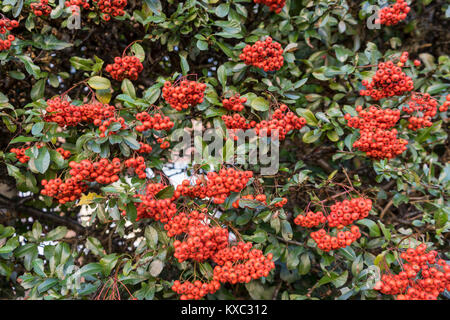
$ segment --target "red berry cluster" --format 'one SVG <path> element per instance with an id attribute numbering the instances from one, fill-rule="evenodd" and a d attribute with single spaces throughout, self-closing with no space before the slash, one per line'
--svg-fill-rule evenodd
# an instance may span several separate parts
<path id="1" fill-rule="evenodd" d="M 137 150 L 137 152 L 142 154 L 143 153 L 151 153 L 152 149 L 153 148 L 149 145 L 145 143 L 139 142 L 140 144 L 140 149 Z"/>
<path id="2" fill-rule="evenodd" d="M 18 27 L 19 25 L 18 21 L 14 20 L 11 20 L 7 18 L 4 17 L 0 19 L 0 34 L 4 35 L 5 34 L 13 29 Z M 0 51 L 7 50 L 11 47 L 11 43 L 15 40 L 15 36 L 12 34 L 6 35 L 6 39 L 0 39 Z"/>
<path id="3" fill-rule="evenodd" d="M 266 195 L 262 194 L 259 194 L 255 196 L 251 194 L 247 195 L 245 195 L 241 196 L 241 199 L 252 200 L 255 200 L 260 202 L 267 206 L 267 199 Z M 281 208 L 287 203 L 287 199 L 286 198 L 282 198 L 282 200 L 274 204 L 274 207 Z M 235 208 L 239 208 L 239 201 L 240 199 L 238 199 L 231 205 Z"/>
<path id="4" fill-rule="evenodd" d="M 361 151 L 366 152 L 366 155 L 374 159 L 391 159 L 404 152 L 408 143 L 405 139 L 397 139 L 397 129 L 388 130 L 391 128 L 397 123 L 400 118 L 400 110 L 383 109 L 371 106 L 363 111 L 362 106 L 357 106 L 356 110 L 360 116 L 353 117 L 349 114 L 345 114 L 345 118 L 348 122 L 347 126 L 360 129 L 360 138 L 354 142 L 353 146 Z"/>
<path id="5" fill-rule="evenodd" d="M 184 110 L 202 103 L 204 96 L 204 92 L 206 88 L 206 84 L 188 80 L 181 80 L 178 85 L 173 84 L 169 81 L 165 81 L 162 93 L 165 100 L 170 106 L 178 111 Z"/>
<path id="6" fill-rule="evenodd" d="M 270 10 L 278 14 L 279 14 L 284 6 L 285 6 L 286 0 L 254 0 L 254 2 L 259 4 L 260 3 L 265 5 L 269 7 Z"/>
<path id="7" fill-rule="evenodd" d="M 189 180 L 184 180 L 182 184 L 178 185 L 176 190 L 180 192 L 180 195 L 203 199 L 207 197 L 212 198 L 215 204 L 223 204 L 231 192 L 238 192 L 242 191 L 250 179 L 253 175 L 253 171 L 242 171 L 231 168 L 227 169 L 223 168 L 218 173 L 214 172 L 207 172 L 207 179 L 201 178 L 197 179 L 196 184 L 197 185 L 191 186 Z"/>
<path id="8" fill-rule="evenodd" d="M 252 65 L 258 68 L 262 69 L 267 72 L 279 70 L 283 65 L 284 61 L 283 54 L 283 50 L 280 43 L 273 41 L 271 37 L 267 37 L 264 41 L 258 41 L 252 45 L 247 45 L 243 50 L 239 57 L 244 63 L 248 65 Z"/>
<path id="9" fill-rule="evenodd" d="M 402 20 L 406 19 L 407 15 L 410 10 L 410 8 L 405 0 L 396 0 L 396 3 L 383 8 L 379 12 L 379 17 L 375 21 L 376 24 L 381 24 L 391 26 L 398 24 Z"/>
<path id="10" fill-rule="evenodd" d="M 158 130 L 163 130 L 167 131 L 173 128 L 174 123 L 169 117 L 164 115 L 165 114 L 158 113 L 150 115 L 146 112 L 141 112 L 136 115 L 136 120 L 140 121 L 143 125 L 138 125 L 134 128 L 139 132 L 143 132 L 151 129 Z"/>
<path id="11" fill-rule="evenodd" d="M 442 112 L 446 112 L 450 106 L 450 95 L 449 93 L 446 97 L 446 101 L 439 107 L 439 111 Z"/>
<path id="12" fill-rule="evenodd" d="M 247 98 L 243 97 L 240 97 L 239 93 L 234 95 L 228 98 L 223 99 L 222 102 L 223 107 L 227 109 L 228 110 L 238 112 L 242 111 L 244 109 L 244 105 L 243 104 L 247 102 Z"/>
<path id="13" fill-rule="evenodd" d="M 71 169 L 69 172 L 71 176 L 75 178 L 79 181 L 85 180 L 91 182 L 95 181 L 100 184 L 109 184 L 115 182 L 119 180 L 119 176 L 117 174 L 122 170 L 121 165 L 120 159 L 116 158 L 112 159 L 112 161 L 103 158 L 96 162 L 92 162 L 87 159 L 83 160 L 78 163 L 74 161 L 69 162 L 69 166 Z"/>
<path id="14" fill-rule="evenodd" d="M 324 228 L 310 234 L 311 238 L 317 243 L 318 248 L 322 250 L 327 252 L 333 250 L 346 247 L 350 245 L 354 242 L 361 237 L 361 234 L 358 227 L 353 225 L 349 231 L 341 231 L 337 232 L 337 236 L 328 235 Z"/>
<path id="15" fill-rule="evenodd" d="M 220 287 L 220 283 L 214 280 L 210 282 L 204 283 L 199 280 L 197 280 L 192 283 L 190 281 L 186 281 L 182 283 L 178 280 L 175 280 L 171 290 L 181 295 L 179 300 L 198 300 L 210 293 L 211 294 L 215 293 Z"/>
<path id="16" fill-rule="evenodd" d="M 140 156 L 139 157 L 127 159 L 124 163 L 127 168 L 133 168 L 135 172 L 141 180 L 146 178 L 146 171 L 145 173 L 146 168 L 145 161 L 144 157 Z M 152 148 L 149 145 L 150 149 Z"/>
<path id="17" fill-rule="evenodd" d="M 77 10 L 79 11 L 81 7 L 82 7 L 87 10 L 91 9 L 89 2 L 89 0 L 66 0 L 65 3 L 65 7 L 67 8 L 71 7 L 73 16 L 78 14 Z"/>
<path id="18" fill-rule="evenodd" d="M 266 195 L 262 194 L 259 194 L 255 196 L 251 194 L 247 195 L 244 195 L 239 198 L 247 200 L 255 200 L 260 202 L 264 204 L 265 205 L 267 205 L 266 198 L 267 198 Z M 239 201 L 240 199 L 238 199 L 231 205 L 235 208 L 239 208 Z"/>
<path id="19" fill-rule="evenodd" d="M 22 163 L 27 163 L 30 159 L 31 158 L 26 155 L 25 156 L 25 151 L 32 147 L 30 146 L 22 148 L 12 148 L 11 147 L 10 152 L 15 153 L 17 160 Z M 66 159 L 70 158 L 71 154 L 71 152 L 60 147 L 55 150 L 59 153 L 60 153 L 63 158 Z M 35 146 L 39 149 L 43 146 L 41 145 L 40 145 Z"/>
<path id="20" fill-rule="evenodd" d="M 311 211 L 310 211 L 305 215 L 299 215 L 294 219 L 294 223 L 301 226 L 306 228 L 310 228 L 315 227 L 326 222 L 327 220 L 325 216 L 324 217 L 323 212 L 319 211 L 315 213 Z"/>
<path id="21" fill-rule="evenodd" d="M 450 266 L 442 259 L 438 259 L 438 253 L 434 250 L 427 251 L 427 244 L 420 244 L 416 249 L 410 248 L 400 254 L 400 258 L 403 260 L 402 265 L 402 271 L 398 274 L 384 274 L 379 282 L 373 288 L 384 294 L 395 295 L 397 300 L 437 300 L 438 295 L 445 290 L 450 290 Z"/>
<path id="22" fill-rule="evenodd" d="M 294 223 L 303 227 L 310 228 L 315 227 L 321 224 L 328 222 L 329 227 L 336 227 L 336 235 L 329 234 L 322 228 L 319 230 L 310 234 L 311 238 L 317 243 L 319 250 L 328 251 L 346 247 L 361 237 L 361 235 L 358 227 L 354 225 L 350 227 L 350 231 L 346 231 L 342 230 L 345 226 L 349 226 L 355 221 L 367 217 L 372 207 L 372 201 L 369 199 L 358 197 L 356 198 L 347 199 L 341 202 L 335 202 L 330 208 L 330 212 L 326 217 L 322 211 L 315 213 L 310 211 L 305 215 L 299 215 L 294 219 Z"/>
<path id="23" fill-rule="evenodd" d="M 247 122 L 246 118 L 238 114 L 231 116 L 223 115 L 222 118 L 227 128 L 230 129 L 230 133 L 234 140 L 238 140 L 236 133 L 239 130 L 244 130 L 254 129 L 257 136 L 274 136 L 278 135 L 278 139 L 281 141 L 286 138 L 286 134 L 292 130 L 299 130 L 306 125 L 306 119 L 302 117 L 298 117 L 292 112 L 288 108 L 284 103 L 279 108 L 275 110 L 269 121 L 264 120 L 260 122 L 251 121 Z"/>
<path id="24" fill-rule="evenodd" d="M 345 200 L 341 202 L 337 202 L 330 207 L 330 213 L 327 217 L 328 225 L 331 227 L 336 227 L 341 230 L 343 227 L 352 223 L 357 220 L 363 219 L 367 217 L 369 213 L 372 208 L 372 202 L 370 199 L 360 198 L 353 198 L 350 200 Z"/>
<path id="25" fill-rule="evenodd" d="M 108 131 L 108 136 L 112 135 L 117 134 L 118 130 L 125 130 L 128 128 L 123 117 L 111 117 L 103 121 L 99 119 L 94 120 L 94 125 L 98 126 L 101 133 L 100 132 L 100 137 L 105 137 L 106 135 L 106 131 Z M 118 123 L 117 128 L 111 127 L 112 125 Z"/>
<path id="26" fill-rule="evenodd" d="M 158 138 L 156 142 L 160 144 L 160 148 L 162 149 L 166 149 L 170 147 L 170 142 L 167 140 L 161 139 L 163 138 Z"/>
<path id="27" fill-rule="evenodd" d="M 36 16 L 47 16 L 52 12 L 52 8 L 48 5 L 48 0 L 39 0 L 39 2 L 35 2 L 30 4 L 30 6 Z"/>
<path id="28" fill-rule="evenodd" d="M 80 198 L 82 193 L 87 190 L 86 184 L 75 177 L 71 177 L 64 181 L 59 178 L 47 180 L 42 180 L 41 183 L 44 188 L 39 192 L 43 195 L 55 198 L 61 204 L 74 201 Z"/>
<path id="29" fill-rule="evenodd" d="M 127 0 L 92 0 L 97 6 L 99 10 L 103 13 L 102 18 L 103 20 L 108 21 L 111 19 L 111 16 L 115 17 L 118 16 L 122 16 L 125 14 L 124 9 L 125 8 L 127 4 Z"/>
<path id="30" fill-rule="evenodd" d="M 400 58 L 400 62 L 396 65 L 391 61 L 383 62 L 379 63 L 376 73 L 370 82 L 363 80 L 362 85 L 366 87 L 366 90 L 360 90 L 360 95 L 365 96 L 370 96 L 375 100 L 379 100 L 383 98 L 395 96 L 402 96 L 405 92 L 409 92 L 414 88 L 414 84 L 412 78 L 408 76 L 402 71 L 402 67 L 408 59 L 408 52 L 403 52 Z"/>
<path id="31" fill-rule="evenodd" d="M 414 92 L 411 96 L 411 100 L 409 101 L 407 105 L 402 108 L 403 111 L 410 115 L 415 113 L 415 116 L 409 117 L 408 122 L 408 128 L 414 131 L 426 127 L 430 127 L 432 124 L 431 118 L 433 118 L 437 113 L 438 101 L 432 98 L 428 93 L 422 94 Z"/>
<path id="32" fill-rule="evenodd" d="M 254 279 L 258 279 L 262 277 L 267 277 L 270 271 L 276 267 L 272 260 L 273 256 L 270 252 L 267 256 L 264 256 L 261 250 L 255 249 L 251 249 L 253 244 L 249 243 L 239 242 L 236 245 L 219 250 L 214 256 L 214 260 L 218 265 L 214 268 L 213 275 L 214 273 L 213 279 L 222 283 L 229 283 L 233 284 L 240 283 L 247 283 Z"/>
<path id="33" fill-rule="evenodd" d="M 210 258 L 219 250 L 225 248 L 228 244 L 228 238 L 229 234 L 227 229 L 219 227 L 211 227 L 208 225 L 199 223 L 193 226 L 189 226 L 186 232 L 187 237 L 184 241 L 174 240 L 174 246 L 175 250 L 174 257 L 177 258 L 180 263 L 186 260 L 191 259 L 195 261 L 202 262 Z"/>
<path id="34" fill-rule="evenodd" d="M 112 78 L 118 81 L 122 81 L 126 78 L 132 80 L 137 80 L 140 72 L 143 70 L 143 66 L 139 59 L 135 56 L 127 56 L 123 57 L 114 57 L 114 64 L 108 64 L 106 67 L 106 71 L 110 74 Z"/>
<path id="35" fill-rule="evenodd" d="M 146 185 L 145 194 L 134 195 L 143 201 L 136 207 L 137 211 L 137 221 L 144 218 L 151 218 L 157 221 L 161 221 L 162 223 L 166 223 L 176 214 L 177 210 L 175 203 L 173 201 L 178 197 L 174 195 L 171 199 L 156 199 L 156 194 L 163 189 L 167 187 L 160 183 L 150 183 Z"/>
<path id="36" fill-rule="evenodd" d="M 115 112 L 115 107 L 107 104 L 103 104 L 97 101 L 79 106 L 73 105 L 69 101 L 61 99 L 60 97 L 57 97 L 46 101 L 48 106 L 46 109 L 46 114 L 44 117 L 44 121 L 51 122 L 56 122 L 61 127 L 72 126 L 76 126 L 81 122 L 94 123 L 112 117 Z"/>
<path id="37" fill-rule="evenodd" d="M 169 237 L 173 237 L 179 235 L 183 233 L 187 233 L 188 228 L 197 226 L 201 222 L 199 221 L 205 220 L 206 216 L 204 212 L 208 210 L 206 208 L 202 211 L 193 210 L 188 214 L 181 212 L 175 216 L 164 225 L 164 229 L 166 230 Z"/>

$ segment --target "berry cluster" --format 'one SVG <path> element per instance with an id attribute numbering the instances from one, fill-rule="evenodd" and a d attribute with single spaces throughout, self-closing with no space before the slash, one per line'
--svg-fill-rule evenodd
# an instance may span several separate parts
<path id="1" fill-rule="evenodd" d="M 4 17 L 0 19 L 0 35 L 4 35 L 9 31 L 13 29 L 18 27 L 19 25 L 18 21 L 14 20 L 11 20 L 7 18 Z M 6 39 L 0 39 L 0 51 L 7 50 L 11 47 L 11 43 L 15 40 L 15 36 L 12 34 L 6 35 Z"/>
<path id="2" fill-rule="evenodd" d="M 195 261 L 202 262 L 210 258 L 219 250 L 225 248 L 228 244 L 228 238 L 229 234 L 227 229 L 219 227 L 211 227 L 208 225 L 200 223 L 189 227 L 186 233 L 188 235 L 186 239 L 182 241 L 176 240 L 174 242 L 174 246 L 175 250 L 174 257 L 177 258 L 180 263 L 186 260 L 191 259 Z"/>
<path id="3" fill-rule="evenodd" d="M 400 62 L 396 65 L 391 61 L 383 62 L 379 63 L 376 73 L 370 82 L 363 80 L 361 84 L 367 88 L 364 90 L 360 90 L 360 95 L 365 96 L 370 96 L 375 100 L 379 100 L 383 98 L 395 96 L 402 96 L 405 92 L 409 92 L 415 87 L 411 77 L 407 76 L 402 70 L 402 67 L 408 59 L 408 52 L 403 52 L 400 58 Z"/>
<path id="4" fill-rule="evenodd" d="M 305 215 L 299 215 L 294 219 L 294 223 L 301 226 L 306 228 L 310 228 L 315 227 L 326 222 L 327 218 L 323 215 L 323 212 L 319 211 L 315 213 L 311 211 L 310 211 Z"/>
<path id="5" fill-rule="evenodd" d="M 396 3 L 383 8 L 379 12 L 379 17 L 375 21 L 376 24 L 381 24 L 391 26 L 398 24 L 402 20 L 406 19 L 407 15 L 410 10 L 410 8 L 405 0 L 396 0 Z"/>
<path id="6" fill-rule="evenodd" d="M 170 142 L 167 140 L 161 139 L 163 138 L 158 138 L 156 142 L 160 144 L 160 148 L 162 149 L 166 149 L 170 147 Z"/>
<path id="7" fill-rule="evenodd" d="M 140 144 L 140 148 L 136 151 L 141 154 L 144 153 L 151 153 L 152 149 L 153 148 L 149 145 L 145 143 L 139 142 Z"/>
<path id="8" fill-rule="evenodd" d="M 11 148 L 10 151 L 16 155 L 16 159 L 20 162 L 22 163 L 26 163 L 30 160 L 30 156 L 25 155 L 25 151 L 32 147 L 30 146 L 22 148 Z M 61 155 L 65 160 L 71 157 L 71 152 L 60 147 L 56 149 L 57 152 L 61 154 Z M 42 146 L 43 145 L 36 145 L 36 146 L 39 150 Z"/>
<path id="9" fill-rule="evenodd" d="M 298 117 L 292 112 L 288 108 L 284 103 L 279 108 L 275 110 L 271 117 L 268 121 L 264 120 L 260 122 L 252 121 L 248 122 L 245 117 L 238 114 L 231 116 L 223 115 L 222 118 L 226 126 L 230 131 L 231 136 L 237 141 L 239 137 L 235 134 L 239 130 L 245 130 L 254 129 L 257 136 L 277 136 L 280 141 L 284 140 L 288 132 L 292 130 L 299 130 L 306 125 L 306 119 L 302 117 Z"/>
<path id="10" fill-rule="evenodd" d="M 383 109 L 371 106 L 363 111 L 362 106 L 357 106 L 356 110 L 360 116 L 353 117 L 349 114 L 345 114 L 345 118 L 348 122 L 347 126 L 360 129 L 360 138 L 354 142 L 353 146 L 361 151 L 366 152 L 366 155 L 374 159 L 391 159 L 404 152 L 408 143 L 405 139 L 397 139 L 397 129 L 391 129 L 398 121 L 400 118 L 400 110 Z"/>
<path id="11" fill-rule="evenodd" d="M 201 220 L 205 220 L 206 216 L 204 212 L 208 210 L 206 208 L 202 211 L 193 210 L 188 214 L 181 212 L 175 216 L 164 225 L 164 229 L 166 230 L 169 237 L 173 237 L 183 233 L 187 233 L 188 228 L 197 226 Z"/>
<path id="12" fill-rule="evenodd" d="M 239 93 L 234 95 L 228 98 L 223 99 L 222 102 L 223 107 L 227 109 L 228 110 L 238 112 L 242 111 L 244 109 L 244 105 L 243 104 L 247 102 L 247 98 L 243 97 L 240 97 Z"/>
<path id="13" fill-rule="evenodd" d="M 123 57 L 114 57 L 114 64 L 108 64 L 106 67 L 106 71 L 110 74 L 112 78 L 118 81 L 122 81 L 126 78 L 132 80 L 137 80 L 140 72 L 143 70 L 143 66 L 139 59 L 135 56 L 127 56 Z"/>
<path id="14" fill-rule="evenodd" d="M 71 8 L 72 12 L 72 15 L 77 15 L 82 7 L 86 10 L 90 10 L 91 8 L 90 3 L 89 5 L 89 0 L 66 0 L 65 3 L 65 7 L 67 8 Z"/>
<path id="15" fill-rule="evenodd" d="M 386 274 L 382 275 L 381 281 L 377 282 L 374 288 L 384 294 L 395 295 L 397 300 L 437 300 L 438 295 L 445 290 L 450 290 L 450 266 L 442 259 L 438 259 L 438 253 L 434 250 L 427 251 L 427 244 L 420 244 L 416 249 L 410 248 L 400 254 L 400 258 L 403 260 L 402 265 L 402 271 L 398 274 Z"/>
<path id="16" fill-rule="evenodd" d="M 116 134 L 120 130 L 126 130 L 127 128 L 124 118 L 120 117 L 110 117 L 103 121 L 99 119 L 94 120 L 94 125 L 98 126 L 100 131 L 100 137 L 105 137 L 106 135 L 107 130 L 108 132 L 108 136 Z"/>
<path id="17" fill-rule="evenodd" d="M 336 227 L 340 229 L 354 222 L 354 221 L 366 218 L 372 208 L 372 202 L 370 199 L 360 198 L 354 198 L 350 200 L 345 200 L 341 202 L 337 202 L 330 207 L 330 213 L 327 217 L 328 225 L 331 227 Z"/>
<path id="18" fill-rule="evenodd" d="M 264 204 L 265 205 L 267 205 L 266 199 L 266 195 L 262 194 L 259 194 L 255 196 L 251 194 L 247 195 L 244 195 L 242 196 L 234 202 L 233 202 L 232 206 L 235 208 L 239 208 L 239 201 L 240 199 L 251 200 L 255 200 L 260 202 Z M 248 208 L 246 205 L 245 208 Z"/>
<path id="19" fill-rule="evenodd" d="M 143 125 L 138 125 L 134 128 L 139 132 L 143 132 L 151 129 L 158 130 L 163 130 L 167 131 L 173 128 L 174 123 L 169 117 L 164 115 L 165 114 L 158 113 L 151 115 L 146 112 L 141 112 L 136 115 L 136 120 L 140 121 Z"/>
<path id="20" fill-rule="evenodd" d="M 105 21 L 110 21 L 111 17 L 122 16 L 125 14 L 124 9 L 127 4 L 127 0 L 92 0 L 96 5 L 96 6 L 102 13 L 102 19 Z M 65 6 L 72 9 L 72 14 L 75 15 L 80 11 L 81 7 L 86 10 L 93 10 L 94 8 L 90 6 L 89 0 L 65 0 Z"/>
<path id="21" fill-rule="evenodd" d="M 103 20 L 108 21 L 112 18 L 110 17 L 122 16 L 125 14 L 124 9 L 125 8 L 127 4 L 127 0 L 92 0 L 97 6 L 99 10 L 103 13 L 102 18 Z"/>
<path id="22" fill-rule="evenodd" d="M 69 172 L 71 176 L 75 178 L 79 181 L 85 180 L 91 182 L 95 181 L 100 184 L 109 184 L 115 182 L 119 180 L 119 176 L 117 175 L 121 170 L 121 163 L 120 159 L 116 158 L 112 159 L 112 161 L 103 158 L 96 162 L 92 162 L 87 159 L 83 160 L 78 163 L 74 161 L 69 162 L 69 166 L 71 169 Z"/>
<path id="23" fill-rule="evenodd" d="M 266 206 L 267 206 L 267 198 L 265 194 L 259 194 L 255 196 L 251 194 L 247 195 L 245 195 L 241 196 L 241 199 L 252 200 L 255 200 L 260 202 Z M 282 198 L 282 200 L 274 204 L 274 207 L 281 208 L 287 203 L 287 199 L 286 198 Z M 238 199 L 231 205 L 235 208 L 239 208 L 239 201 L 240 199 Z M 243 207 L 246 208 L 247 208 L 247 206 Z"/>
<path id="24" fill-rule="evenodd" d="M 182 283 L 178 280 L 175 280 L 171 290 L 181 295 L 179 300 L 198 300 L 210 293 L 211 294 L 215 293 L 220 287 L 220 283 L 214 280 L 210 282 L 204 283 L 199 280 L 197 280 L 192 283 L 190 281 L 186 281 Z"/>
<path id="25" fill-rule="evenodd" d="M 252 65 L 258 68 L 262 69 L 267 72 L 279 70 L 283 65 L 284 61 L 283 54 L 283 50 L 280 43 L 273 41 L 271 37 L 267 37 L 264 41 L 258 41 L 252 45 L 247 45 L 243 50 L 239 57 L 244 63 L 248 65 Z"/>
<path id="26" fill-rule="evenodd" d="M 349 231 L 339 231 L 336 236 L 332 236 L 326 233 L 325 229 L 321 229 L 317 231 L 310 234 L 311 238 L 317 243 L 319 249 L 327 252 L 333 250 L 340 249 L 338 248 L 343 248 L 350 245 L 354 242 L 361 237 L 361 234 L 358 227 L 353 225 Z"/>
<path id="27" fill-rule="evenodd" d="M 36 16 L 47 16 L 52 12 L 52 8 L 48 5 L 49 0 L 39 0 L 39 2 L 35 2 L 30 4 L 30 6 Z"/>
<path id="28" fill-rule="evenodd" d="M 442 112 L 446 112 L 450 106 L 450 95 L 449 93 L 446 97 L 446 101 L 439 107 L 439 111 Z"/>
<path id="29" fill-rule="evenodd" d="M 433 99 L 428 93 L 422 94 L 414 92 L 411 96 L 411 100 L 409 101 L 407 105 L 402 108 L 403 111 L 410 115 L 415 113 L 415 116 L 409 117 L 408 122 L 408 129 L 415 131 L 421 128 L 430 127 L 432 124 L 431 118 L 433 118 L 437 113 L 437 107 L 438 103 L 437 100 Z"/>
<path id="30" fill-rule="evenodd" d="M 164 99 L 170 106 L 178 111 L 184 110 L 202 103 L 204 96 L 204 92 L 206 88 L 206 84 L 188 80 L 181 80 L 178 85 L 173 84 L 169 81 L 166 81 L 162 90 L 162 94 Z"/>
<path id="31" fill-rule="evenodd" d="M 343 248 L 350 245 L 362 236 L 358 227 L 353 224 L 348 231 L 342 230 L 346 226 L 350 226 L 354 221 L 366 218 L 367 217 L 372 207 L 372 201 L 369 199 L 358 197 L 349 199 L 347 199 L 341 202 L 336 202 L 330 206 L 330 212 L 326 217 L 322 211 L 315 213 L 310 211 L 305 215 L 299 215 L 294 219 L 294 223 L 303 227 L 308 228 L 316 227 L 321 224 L 328 223 L 329 227 L 336 228 L 336 235 L 328 234 L 323 227 L 319 230 L 310 234 L 311 238 L 317 243 L 319 249 L 326 251 L 334 250 L 339 248 Z"/>
<path id="32" fill-rule="evenodd" d="M 43 195 L 55 198 L 61 204 L 74 201 L 80 198 L 82 193 L 87 190 L 86 184 L 75 177 L 71 177 L 64 181 L 59 178 L 47 180 L 42 180 L 41 183 L 44 188 L 39 192 Z"/>
<path id="33" fill-rule="evenodd" d="M 219 173 L 213 172 L 207 172 L 207 179 L 201 178 L 197 179 L 196 184 L 197 185 L 191 186 L 189 180 L 184 180 L 182 184 L 178 185 L 176 190 L 180 192 L 180 195 L 203 199 L 207 197 L 212 198 L 215 204 L 223 204 L 231 192 L 241 192 L 248 182 L 253 176 L 253 171 L 241 171 L 230 168 L 228 169 L 222 168 Z"/>
<path id="34" fill-rule="evenodd" d="M 254 0 L 255 3 L 261 3 L 269 7 L 270 10 L 278 14 L 279 14 L 284 6 L 285 6 L 286 0 Z"/>
<path id="35" fill-rule="evenodd" d="M 146 169 L 145 160 L 142 156 L 138 156 L 140 157 L 127 159 L 124 163 L 127 168 L 133 168 L 135 172 L 141 180 L 146 178 Z M 152 148 L 149 145 L 150 149 Z"/>
<path id="36" fill-rule="evenodd" d="M 264 256 L 261 250 L 255 249 L 251 249 L 253 244 L 249 243 L 239 242 L 236 245 L 219 250 L 214 257 L 214 261 L 218 264 L 214 269 L 213 274 L 214 274 L 213 279 L 222 283 L 229 283 L 233 284 L 240 283 L 248 283 L 253 279 L 257 279 L 263 277 L 267 277 L 270 271 L 275 268 L 274 262 L 272 260 L 273 256 L 270 252 L 267 256 Z M 234 263 L 234 262 L 242 261 L 238 263 Z"/>
<path id="37" fill-rule="evenodd" d="M 93 123 L 98 125 L 103 120 L 112 117 L 115 112 L 115 107 L 107 104 L 103 104 L 97 101 L 79 106 L 73 105 L 69 101 L 61 99 L 60 97 L 57 97 L 46 101 L 48 106 L 46 109 L 46 113 L 44 117 L 44 121 L 51 122 L 56 122 L 60 127 L 75 126 L 82 122 Z"/>
<path id="38" fill-rule="evenodd" d="M 166 187 L 166 186 L 160 183 L 150 183 L 146 185 L 145 194 L 134 195 L 139 198 L 143 201 L 136 207 L 137 211 L 137 221 L 144 218 L 151 218 L 157 221 L 161 221 L 162 223 L 166 223 L 176 215 L 177 209 L 175 203 L 172 201 L 176 199 L 176 196 L 172 197 L 172 199 L 158 199 L 155 197 L 157 193 Z"/>

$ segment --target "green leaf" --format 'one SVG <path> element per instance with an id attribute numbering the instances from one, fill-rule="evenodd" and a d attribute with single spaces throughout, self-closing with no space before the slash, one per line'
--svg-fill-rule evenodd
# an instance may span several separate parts
<path id="1" fill-rule="evenodd" d="M 103 77 L 97 76 L 92 76 L 87 82 L 93 89 L 100 90 L 105 90 L 110 88 L 111 86 L 109 79 Z"/>
<path id="2" fill-rule="evenodd" d="M 171 199 L 174 194 L 175 188 L 171 185 L 163 189 L 158 192 L 155 196 L 156 199 Z"/>
<path id="3" fill-rule="evenodd" d="M 43 97 L 44 96 L 45 86 L 46 79 L 40 79 L 32 87 L 30 95 L 32 100 L 35 101 Z"/>
<path id="4" fill-rule="evenodd" d="M 381 233 L 379 228 L 375 222 L 369 219 L 364 219 L 357 221 L 358 224 L 366 226 L 369 229 L 371 238 L 372 237 L 377 237 L 381 236 Z"/>
<path id="5" fill-rule="evenodd" d="M 265 99 L 261 97 L 255 97 L 251 102 L 251 106 L 254 110 L 261 111 L 267 111 L 269 108 L 269 102 Z"/>
<path id="6" fill-rule="evenodd" d="M 183 75 L 187 75 L 190 69 L 189 65 L 187 61 L 186 57 L 181 54 L 180 55 L 180 61 L 182 72 Z"/>
<path id="7" fill-rule="evenodd" d="M 224 65 L 222 65 L 218 68 L 217 73 L 219 82 L 221 83 L 224 88 L 226 85 L 227 80 L 226 69 Z"/>
<path id="8" fill-rule="evenodd" d="M 136 98 L 136 94 L 135 89 L 132 83 L 129 79 L 125 79 L 122 81 L 121 88 L 122 92 L 126 94 L 135 99 Z"/>
<path id="9" fill-rule="evenodd" d="M 50 154 L 47 148 L 43 147 L 39 149 L 38 157 L 36 159 L 32 159 L 29 161 L 33 161 L 36 169 L 37 170 L 42 174 L 46 172 L 50 164 Z"/>

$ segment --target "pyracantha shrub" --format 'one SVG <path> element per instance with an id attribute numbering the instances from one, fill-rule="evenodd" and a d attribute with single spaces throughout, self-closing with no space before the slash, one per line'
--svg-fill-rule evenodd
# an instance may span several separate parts
<path id="1" fill-rule="evenodd" d="M 181 78 L 173 84 L 169 81 L 166 81 L 162 90 L 162 95 L 165 100 L 170 106 L 178 111 L 186 110 L 190 107 L 193 107 L 203 102 L 205 89 L 206 89 L 206 84 Z"/>
<path id="2" fill-rule="evenodd" d="M 427 250 L 427 245 L 423 243 L 415 248 L 410 248 L 400 254 L 402 271 L 397 274 L 391 273 L 387 273 L 382 275 L 381 281 L 377 282 L 374 288 L 384 294 L 389 295 L 394 295 L 397 300 L 436 300 L 440 293 L 450 289 L 450 267 L 445 260 L 439 258 L 437 250 Z"/>
<path id="3" fill-rule="evenodd" d="M 108 21 L 112 18 L 110 17 L 123 16 L 125 13 L 124 9 L 127 5 L 127 0 L 92 0 L 92 7 L 89 0 L 65 0 L 65 6 L 72 8 L 72 14 L 77 14 L 82 8 L 86 10 L 93 10 L 96 8 L 101 12 L 101 16 L 104 21 Z"/>
<path id="4" fill-rule="evenodd" d="M 434 99 L 427 93 L 423 94 L 413 92 L 411 96 L 410 100 L 406 106 L 403 106 L 402 110 L 408 114 L 411 115 L 408 120 L 408 129 L 415 130 L 426 127 L 431 127 L 432 123 L 431 119 L 436 115 L 437 111 L 438 101 Z"/>
<path id="5" fill-rule="evenodd" d="M 273 41 L 271 37 L 267 37 L 264 41 L 258 41 L 252 45 L 246 45 L 243 50 L 239 57 L 244 63 L 248 65 L 252 65 L 265 71 L 276 71 L 280 69 L 283 65 L 284 61 L 283 54 L 283 49 L 280 43 Z"/>
<path id="6" fill-rule="evenodd" d="M 397 0 L 395 4 L 384 7 L 379 11 L 379 17 L 375 21 L 376 24 L 380 24 L 390 26 L 396 25 L 401 21 L 406 19 L 407 15 L 410 10 L 410 8 L 405 0 Z"/>

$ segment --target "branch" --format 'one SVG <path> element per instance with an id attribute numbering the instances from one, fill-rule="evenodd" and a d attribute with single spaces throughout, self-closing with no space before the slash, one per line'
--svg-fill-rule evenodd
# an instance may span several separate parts
<path id="1" fill-rule="evenodd" d="M 56 224 L 66 226 L 70 229 L 75 231 L 78 233 L 84 233 L 86 229 L 80 224 L 74 220 L 66 217 L 62 217 L 58 215 L 44 212 L 35 208 L 27 206 L 21 200 L 17 201 L 13 199 L 10 199 L 0 194 L 0 205 L 13 210 L 20 213 L 40 219 L 50 221 Z"/>

